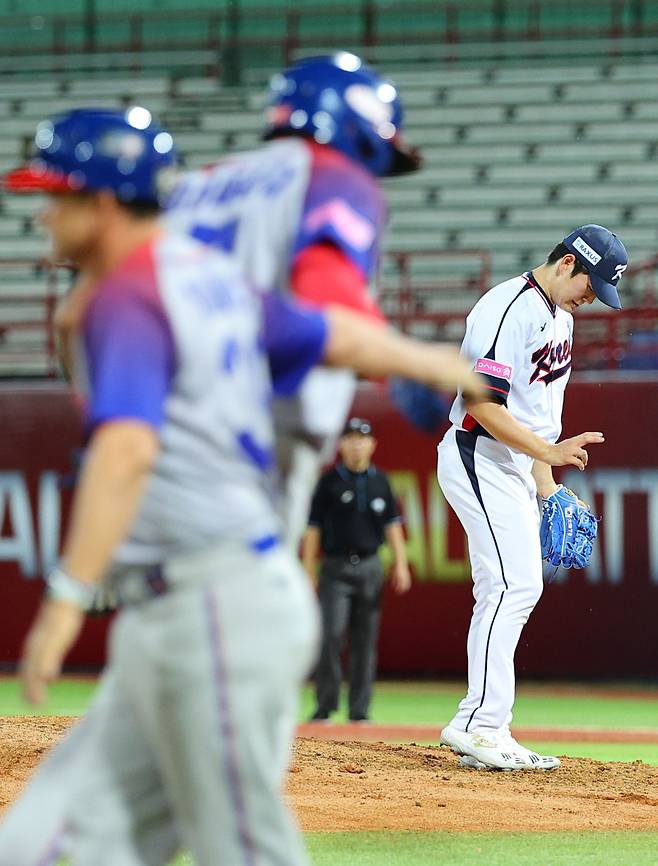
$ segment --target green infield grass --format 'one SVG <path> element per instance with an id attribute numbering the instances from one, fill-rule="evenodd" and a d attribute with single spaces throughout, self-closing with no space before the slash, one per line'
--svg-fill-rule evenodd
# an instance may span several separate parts
<path id="1" fill-rule="evenodd" d="M 604 832 L 578 833 L 489 833 L 352 832 L 348 833 L 310 833 L 305 836 L 313 866 L 658 866 L 658 833 Z M 193 860 L 181 856 L 174 866 L 193 866 Z"/>
<path id="2" fill-rule="evenodd" d="M 608 685 L 581 684 L 558 688 L 555 684 L 538 685 L 521 683 L 518 688 L 514 712 L 514 725 L 549 727 L 658 728 L 658 689 L 647 687 L 630 688 L 623 686 L 613 689 Z M 371 717 L 376 723 L 391 724 L 445 724 L 453 715 L 459 701 L 464 695 L 464 684 L 433 682 L 393 682 L 383 681 L 376 684 L 371 710 Z M 308 686 L 303 692 L 301 718 L 308 719 L 313 710 L 313 692 Z M 347 717 L 343 696 L 343 707 L 334 717 L 334 721 L 344 721 Z"/>
<path id="3" fill-rule="evenodd" d="M 21 696 L 18 681 L 12 677 L 5 677 L 0 679 L 0 716 L 31 715 L 56 716 L 79 716 L 85 712 L 96 686 L 95 678 L 64 677 L 51 685 L 47 702 L 36 708 L 25 703 Z"/>
<path id="4" fill-rule="evenodd" d="M 658 862 L 658 833 L 527 833 L 523 834 L 497 833 L 413 833 L 409 832 L 365 833 L 326 833 L 308 834 L 306 838 L 314 866 L 420 866 L 656 866 Z"/>
<path id="5" fill-rule="evenodd" d="M 513 723 L 519 726 L 606 728 L 611 729 L 658 728 L 658 691 L 654 688 L 584 684 L 559 687 L 553 684 L 539 685 L 534 683 L 519 685 Z M 383 681 L 376 684 L 371 713 L 374 722 L 386 724 L 443 724 L 449 720 L 464 692 L 462 684 L 439 682 L 395 682 Z M 36 710 L 22 701 L 18 684 L 14 677 L 0 678 L 0 715 L 80 715 L 84 713 L 95 688 L 95 680 L 90 677 L 65 677 L 51 686 L 48 702 Z M 299 719 L 304 721 L 312 714 L 314 704 L 312 687 L 303 688 Z M 345 706 L 333 718 L 338 722 L 346 720 Z"/>
<path id="6" fill-rule="evenodd" d="M 575 757 L 589 758 L 599 761 L 619 761 L 628 762 L 641 761 L 646 764 L 658 766 L 658 743 L 601 743 L 595 742 L 535 741 L 525 738 L 522 745 L 544 754 Z"/>

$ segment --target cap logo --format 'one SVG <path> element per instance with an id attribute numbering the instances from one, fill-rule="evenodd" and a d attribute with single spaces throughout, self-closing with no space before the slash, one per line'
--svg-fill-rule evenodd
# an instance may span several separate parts
<path id="1" fill-rule="evenodd" d="M 590 263 L 595 266 L 600 262 L 602 257 L 584 241 L 582 237 L 578 236 L 574 240 L 572 245 L 574 250 L 578 251 Z"/>
<path id="2" fill-rule="evenodd" d="M 629 265 L 627 264 L 617 264 L 615 267 L 615 272 L 612 277 L 612 281 L 620 279 L 623 274 Z"/>

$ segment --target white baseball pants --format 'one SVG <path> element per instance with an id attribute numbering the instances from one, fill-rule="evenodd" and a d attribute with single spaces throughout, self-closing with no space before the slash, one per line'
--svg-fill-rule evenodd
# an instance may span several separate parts
<path id="1" fill-rule="evenodd" d="M 458 516 L 467 534 L 474 589 L 475 604 L 468 636 L 468 691 L 450 724 L 460 730 L 498 729 L 510 725 L 515 695 L 514 654 L 524 625 L 540 597 L 543 588 L 539 534 L 539 516 L 534 479 L 503 467 L 495 460 L 496 444 L 485 438 L 453 428 L 449 430 L 438 448 L 438 480 L 445 497 Z"/>

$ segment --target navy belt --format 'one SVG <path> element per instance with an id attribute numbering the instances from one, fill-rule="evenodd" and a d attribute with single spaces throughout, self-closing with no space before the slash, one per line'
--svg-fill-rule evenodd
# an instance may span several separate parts
<path id="1" fill-rule="evenodd" d="M 117 588 L 117 596 L 120 604 L 133 603 L 143 601 L 167 594 L 174 588 L 174 584 L 167 580 L 166 573 L 166 564 L 160 563 L 143 568 L 140 577 L 141 588 L 133 582 L 132 589 L 127 591 L 120 584 Z M 254 539 L 247 544 L 248 549 L 257 554 L 263 554 L 278 546 L 281 541 L 277 535 L 271 534 Z"/>

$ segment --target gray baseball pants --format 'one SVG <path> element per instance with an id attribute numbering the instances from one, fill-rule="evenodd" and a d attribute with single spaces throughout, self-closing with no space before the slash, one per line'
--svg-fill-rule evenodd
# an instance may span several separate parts
<path id="1" fill-rule="evenodd" d="M 318 618 L 309 582 L 293 558 L 279 547 L 259 554 L 228 544 L 214 551 L 173 563 L 164 572 L 173 585 L 168 593 L 124 608 L 113 623 L 107 668 L 89 713 L 50 754 L 0 824 L 0 866 L 50 866 L 63 853 L 70 855 L 72 866 L 159 866 L 168 862 L 180 848 L 190 850 L 197 866 L 304 866 L 308 863 L 299 834 L 280 792 L 290 757 L 299 687 L 311 666 L 317 644 Z"/>

